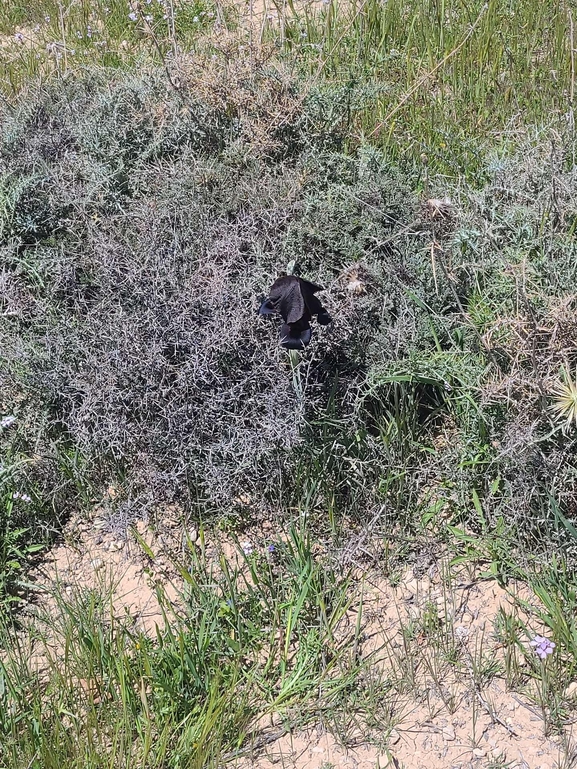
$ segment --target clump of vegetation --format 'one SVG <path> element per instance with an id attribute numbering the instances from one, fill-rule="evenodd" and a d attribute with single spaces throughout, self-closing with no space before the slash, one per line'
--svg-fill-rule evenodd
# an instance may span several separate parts
<path id="1" fill-rule="evenodd" d="M 303 503 L 317 513 L 330 508 L 332 521 L 371 519 L 377 508 L 409 528 L 443 497 L 450 522 L 477 525 L 470 494 L 489 499 L 492 519 L 503 518 L 523 539 L 557 536 L 573 538 L 563 520 L 570 520 L 572 432 L 561 429 L 550 408 L 562 367 L 572 367 L 572 172 L 565 149 L 544 155 L 540 140 L 529 140 L 522 156 L 489 162 L 483 173 L 489 180 L 483 191 L 444 188 L 462 203 L 431 197 L 424 200 L 411 191 L 417 180 L 369 145 L 347 155 L 340 148 L 347 115 L 328 123 L 318 111 L 318 94 L 299 94 L 298 84 L 277 70 L 258 69 L 244 90 L 264 89 L 287 120 L 278 119 L 269 146 L 250 140 L 252 128 L 266 120 L 266 113 L 237 96 L 235 104 L 209 91 L 174 92 L 161 69 L 145 75 L 92 73 L 33 94 L 3 121 L 3 183 L 2 373 L 7 412 L 16 414 L 20 428 L 3 432 L 6 455 L 13 463 L 25 462 L 17 473 L 26 492 L 62 511 L 104 499 L 109 504 L 111 525 L 120 527 L 162 503 L 175 502 L 189 515 L 267 513 Z M 276 328 L 255 316 L 259 298 L 290 261 L 296 261 L 302 274 L 326 286 L 327 303 L 335 322 L 303 356 L 296 373 L 277 343 Z M 553 488 L 548 485 L 552 466 L 558 467 Z M 515 184 L 507 184 L 511 167 L 517 168 Z M 518 467 L 518 452 L 525 452 L 527 465 Z"/>
<path id="2" fill-rule="evenodd" d="M 314 719 L 320 708 L 332 711 L 343 688 L 353 684 L 360 669 L 353 655 L 354 637 L 343 639 L 335 630 L 349 607 L 346 578 L 313 556 L 310 539 L 304 531 L 293 528 L 286 542 L 278 545 L 273 553 L 243 556 L 223 570 L 194 548 L 188 554 L 190 571 L 182 606 L 177 613 L 162 590 L 158 591 L 166 621 L 154 640 L 134 628 L 131 618 L 119 616 L 112 606 L 112 585 L 67 596 L 58 593 L 52 615 L 41 616 L 37 627 L 36 648 L 41 650 L 42 666 L 39 670 L 25 650 L 24 639 L 3 629 L 3 638 L 11 644 L 0 665 L 0 685 L 4 704 L 0 716 L 0 758 L 5 766 L 98 766 L 105 762 L 135 762 L 140 766 L 203 767 L 233 760 L 254 730 L 255 719 L 275 713 L 297 713 L 301 725 Z"/>
<path id="3" fill-rule="evenodd" d="M 98 486 L 119 485 L 125 499 L 180 500 L 188 508 L 199 500 L 230 507 L 241 493 L 252 497 L 255 510 L 282 503 L 278 493 L 295 467 L 294 453 L 305 437 L 305 421 L 321 413 L 331 399 L 342 420 L 354 413 L 353 390 L 360 387 L 373 360 L 398 356 L 429 338 L 425 311 L 407 293 L 425 298 L 432 282 L 417 207 L 400 175 L 368 148 L 353 159 L 314 144 L 305 131 L 312 119 L 303 106 L 284 132 L 278 133 L 274 165 L 266 156 L 241 160 L 243 123 L 200 103 L 182 108 L 158 74 L 149 81 L 122 76 L 112 87 L 107 78 L 69 79 L 65 86 L 32 99 L 5 124 L 4 305 L 8 319 L 3 339 L 6 385 L 11 392 L 24 394 L 19 411 L 40 408 L 47 430 L 62 429 L 85 461 L 85 482 L 98 494 Z M 276 329 L 257 318 L 258 298 L 291 259 L 299 262 L 302 273 L 326 286 L 335 324 L 302 361 L 305 397 L 301 403 L 294 392 L 286 358 L 278 348 Z M 354 271 L 364 292 L 354 294 L 349 285 Z"/>
<path id="4" fill-rule="evenodd" d="M 76 0 L 65 6 L 55 0 L 41 0 L 24 4 L 7 1 L 0 10 L 2 84 L 9 99 L 33 77 L 84 69 L 88 63 L 102 67 L 141 67 L 144 60 L 162 65 L 176 91 L 188 78 L 191 59 L 194 78 L 206 86 L 212 60 L 223 56 L 230 71 L 221 83 L 230 86 L 240 56 L 254 63 L 275 56 L 299 73 L 307 91 L 323 85 L 347 104 L 350 119 L 346 141 L 353 149 L 367 139 L 397 159 L 416 158 L 426 152 L 430 166 L 454 177 L 462 175 L 474 180 L 482 169 L 483 153 L 497 144 L 515 142 L 519 131 L 536 122 L 557 123 L 573 100 L 575 63 L 572 51 L 572 10 L 562 3 L 552 8 L 532 0 L 511 3 L 474 1 L 465 7 L 456 0 L 425 4 L 418 0 L 368 1 L 361 4 L 336 2 L 308 5 L 265 2 L 260 13 L 254 6 L 198 0 L 155 0 L 129 3 L 125 0 Z M 323 106 L 329 116 L 331 100 Z M 259 136 L 268 141 L 266 129 Z"/>

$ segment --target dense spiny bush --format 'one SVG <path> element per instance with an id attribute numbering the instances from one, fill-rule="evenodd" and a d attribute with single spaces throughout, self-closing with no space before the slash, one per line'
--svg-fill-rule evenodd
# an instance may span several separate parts
<path id="1" fill-rule="evenodd" d="M 192 85 L 177 96 L 158 74 L 124 76 L 68 79 L 30 98 L 2 124 L 1 234 L 2 268 L 0 279 L 3 412 L 17 412 L 20 428 L 2 433 L 6 459 L 27 457 L 24 471 L 38 498 L 51 498 L 60 511 L 80 499 L 90 506 L 112 485 L 116 522 L 124 523 L 138 511 L 169 500 L 189 509 L 269 511 L 304 504 L 322 513 L 329 508 L 359 519 L 409 523 L 432 509 L 477 526 L 471 489 L 482 499 L 489 523 L 502 516 L 525 537 L 551 530 L 563 540 L 558 511 L 572 518 L 574 440 L 552 421 L 548 407 L 561 364 L 574 370 L 574 168 L 567 155 L 544 152 L 538 140 L 521 156 L 491 164 L 485 190 L 458 189 L 461 204 L 437 215 L 412 196 L 409 180 L 368 146 L 349 157 L 338 151 L 344 124 L 336 118 L 328 126 L 319 105 L 327 95 L 303 97 L 274 73 L 268 113 L 263 99 L 250 109 L 243 93 L 230 100 Z M 317 329 L 296 376 L 278 341 L 278 324 L 256 316 L 260 298 L 290 260 L 297 260 L 302 275 L 326 286 L 325 302 L 335 321 L 326 329 Z M 268 118 L 274 121 L 274 142 L 250 141 L 251 131 L 259 137 Z M 256 89 L 239 76 L 235 88 Z"/>
<path id="2" fill-rule="evenodd" d="M 68 79 L 36 95 L 2 123 L 2 309 L 7 319 L 2 332 L 3 384 L 18 401 L 21 419 L 31 409 L 29 444 L 53 445 L 53 431 L 59 427 L 85 459 L 84 477 L 97 489 L 113 482 L 127 499 L 192 502 L 200 497 L 227 508 L 242 496 L 257 510 L 278 502 L 300 461 L 308 423 L 332 402 L 338 420 L 349 419 L 348 432 L 354 433 L 355 396 L 372 362 L 401 356 L 430 337 L 425 314 L 411 296 L 427 297 L 431 283 L 416 205 L 405 182 L 368 148 L 352 159 L 327 149 L 327 137 L 317 130 L 320 147 L 310 140 L 315 107 L 290 102 L 288 130 L 275 133 L 274 159 L 243 140 L 242 117 L 186 97 L 186 103 L 167 90 L 160 76 L 90 75 L 83 80 Z M 327 304 L 335 319 L 331 329 L 318 331 L 310 349 L 302 356 L 303 402 L 296 396 L 287 354 L 278 347 L 278 325 L 257 318 L 258 300 L 291 259 L 298 260 L 303 275 L 327 287 Z"/>
<path id="3" fill-rule="evenodd" d="M 541 136 L 527 138 L 526 146 L 512 157 L 495 159 L 487 168 L 491 179 L 482 191 L 466 191 L 459 227 L 452 238 L 451 267 L 461 287 L 468 321 L 475 328 L 488 367 L 478 381 L 479 400 L 486 429 L 486 453 L 482 461 L 485 487 L 494 482 L 498 491 L 489 495 L 488 509 L 493 520 L 500 514 L 513 524 L 522 537 L 533 537 L 537 544 L 552 538 L 567 543 L 574 538 L 558 516 L 559 504 L 569 519 L 574 518 L 575 462 L 576 443 L 574 430 L 562 431 L 549 408 L 563 368 L 575 374 L 577 363 L 577 328 L 575 318 L 577 308 L 574 228 L 577 205 L 573 140 L 570 134 L 545 142 Z"/>

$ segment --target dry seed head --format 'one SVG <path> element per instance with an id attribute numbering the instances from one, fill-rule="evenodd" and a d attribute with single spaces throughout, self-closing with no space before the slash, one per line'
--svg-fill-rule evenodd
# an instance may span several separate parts
<path id="1" fill-rule="evenodd" d="M 429 215 L 432 219 L 437 218 L 445 219 L 454 215 L 454 205 L 450 199 L 446 196 L 442 198 L 431 198 L 426 201 L 426 208 Z"/>
<path id="2" fill-rule="evenodd" d="M 361 295 L 366 293 L 367 289 L 367 281 L 361 266 L 357 265 L 346 271 L 344 275 L 345 285 L 347 291 L 354 295 Z"/>
<path id="3" fill-rule="evenodd" d="M 550 408 L 555 417 L 564 421 L 564 429 L 568 429 L 573 424 L 577 427 L 577 370 L 576 372 L 575 379 L 571 379 L 567 371 L 563 369 L 562 374 L 562 381 L 558 382 L 553 388 L 551 393 L 554 399 Z"/>

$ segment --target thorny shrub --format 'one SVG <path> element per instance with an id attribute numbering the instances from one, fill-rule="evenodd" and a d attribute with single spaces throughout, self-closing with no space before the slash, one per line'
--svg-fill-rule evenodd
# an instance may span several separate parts
<path id="1" fill-rule="evenodd" d="M 494 483 L 498 491 L 491 499 L 493 518 L 502 513 L 524 538 L 530 538 L 534 546 L 553 539 L 576 548 L 571 521 L 576 515 L 575 429 L 564 430 L 550 408 L 564 371 L 577 372 L 577 293 L 577 253 L 574 235 L 577 207 L 574 138 L 569 130 L 565 135 L 528 135 L 525 145 L 514 156 L 494 158 L 488 165 L 490 179 L 482 191 L 465 190 L 459 224 L 452 238 L 450 273 L 453 280 L 462 289 L 468 324 L 474 328 L 488 365 L 479 381 L 478 398 L 488 429 L 486 442 L 491 444 L 484 465 L 485 483 Z"/>
<path id="2" fill-rule="evenodd" d="M 127 77 L 116 72 L 63 80 L 32 96 L 2 124 L 2 384 L 30 432 L 20 440 L 46 458 L 58 429 L 83 456 L 83 477 L 97 496 L 112 483 L 117 497 L 133 507 L 174 500 L 188 507 L 201 499 L 223 510 L 249 498 L 254 511 L 281 502 L 311 418 L 336 398 L 339 421 L 354 414 L 354 396 L 372 360 L 399 356 L 428 337 L 426 319 L 409 294 L 427 295 L 430 282 L 416 204 L 401 176 L 369 148 L 354 158 L 337 153 L 341 125 L 332 126 L 332 150 L 325 130 L 312 131 L 317 113 L 313 98 L 278 102 L 288 118 L 276 122 L 273 156 L 245 141 L 242 115 L 186 94 L 186 100 L 166 87 L 160 73 Z M 278 324 L 256 317 L 259 299 L 292 258 L 298 261 L 303 275 L 326 286 L 326 303 L 335 319 L 331 329 L 317 329 L 312 346 L 302 356 L 305 401 L 297 399 L 287 354 L 278 346 Z"/>
<path id="3" fill-rule="evenodd" d="M 264 61 L 252 68 L 227 69 L 230 93 L 218 87 L 217 65 L 196 77 L 193 62 L 179 72 L 179 91 L 168 87 L 162 73 L 95 73 L 65 78 L 33 94 L 3 120 L 1 141 L 0 226 L 2 265 L 0 280 L 2 409 L 18 416 L 19 429 L 0 436 L 8 456 L 29 458 L 23 470 L 37 497 L 52 497 L 55 508 L 101 500 L 107 489 L 113 526 L 166 501 L 190 510 L 259 514 L 301 505 L 342 511 L 358 520 L 406 525 L 435 509 L 448 520 L 480 525 L 471 502 L 472 489 L 483 502 L 489 526 L 502 516 L 523 537 L 539 542 L 543 531 L 566 542 L 575 486 L 573 433 L 561 431 L 550 414 L 549 395 L 563 364 L 574 370 L 575 197 L 574 168 L 569 155 L 532 140 L 521 156 L 490 163 L 485 190 L 454 189 L 458 206 L 443 196 L 423 204 L 412 192 L 414 180 L 367 146 L 348 156 L 340 152 L 350 105 L 345 91 L 302 93 L 286 74 Z M 257 317 L 258 302 L 292 259 L 302 275 L 326 287 L 323 300 L 335 321 L 326 329 L 317 328 L 296 374 L 278 343 L 278 321 Z"/>

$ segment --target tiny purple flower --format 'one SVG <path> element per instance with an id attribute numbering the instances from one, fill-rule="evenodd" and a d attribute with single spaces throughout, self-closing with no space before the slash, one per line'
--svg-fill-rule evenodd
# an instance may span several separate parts
<path id="1" fill-rule="evenodd" d="M 253 546 L 251 542 L 250 541 L 246 541 L 241 543 L 241 547 L 245 555 L 250 556 L 253 552 Z"/>
<path id="2" fill-rule="evenodd" d="M 530 641 L 530 645 L 541 660 L 545 660 L 547 656 L 553 654 L 554 649 L 556 648 L 556 644 L 543 636 L 537 635 Z"/>
<path id="3" fill-rule="evenodd" d="M 21 32 L 17 32 L 14 36 L 15 38 L 18 42 L 23 43 L 24 41 L 24 37 L 22 33 Z"/>
<path id="4" fill-rule="evenodd" d="M 128 14 L 128 18 L 133 22 L 136 22 L 138 17 L 137 18 L 137 13 L 133 11 L 134 12 L 132 12 Z"/>
<path id="5" fill-rule="evenodd" d="M 270 544 L 267 549 L 268 553 L 271 554 L 275 552 L 276 550 L 276 548 L 274 544 Z"/>
<path id="6" fill-rule="evenodd" d="M 15 423 L 16 421 L 16 417 L 12 415 L 8 415 L 3 417 L 0 421 L 0 429 L 5 429 L 9 427 Z"/>

